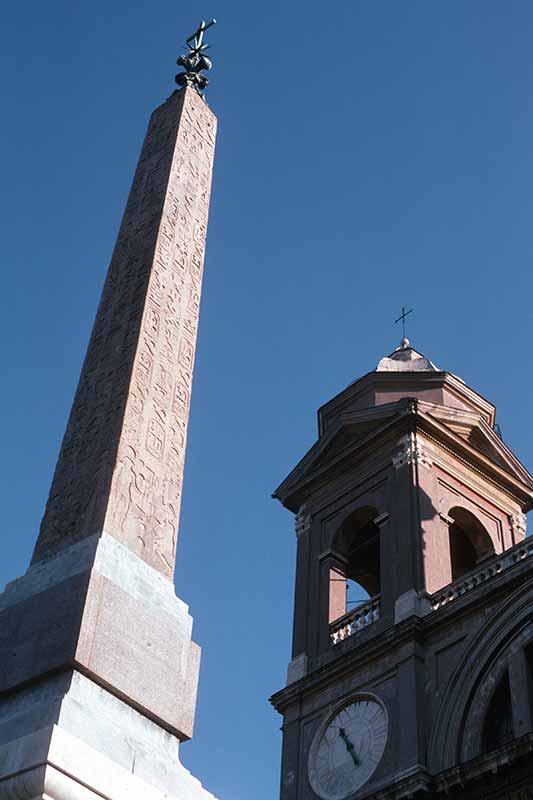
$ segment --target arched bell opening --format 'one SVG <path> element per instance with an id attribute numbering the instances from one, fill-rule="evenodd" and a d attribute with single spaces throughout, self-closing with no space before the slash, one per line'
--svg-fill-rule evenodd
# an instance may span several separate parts
<path id="1" fill-rule="evenodd" d="M 450 550 L 452 581 L 456 580 L 472 570 L 482 561 L 494 555 L 494 545 L 488 532 L 476 516 L 466 509 L 461 507 L 454 507 L 449 512 L 449 516 L 453 521 L 449 529 Z"/>
<path id="2" fill-rule="evenodd" d="M 380 557 L 380 543 L 379 528 L 375 521 L 380 513 L 372 506 L 365 506 L 355 511 L 344 521 L 336 535 L 333 548 L 336 555 L 336 562 L 330 569 L 330 594 L 329 621 L 332 622 L 366 602 L 380 593 L 381 572 Z"/>

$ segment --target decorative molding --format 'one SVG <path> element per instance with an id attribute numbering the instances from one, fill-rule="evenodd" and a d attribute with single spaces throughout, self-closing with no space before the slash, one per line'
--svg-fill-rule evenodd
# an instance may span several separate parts
<path id="1" fill-rule="evenodd" d="M 410 415 L 414 415 L 418 413 L 418 400 L 415 398 L 410 398 L 407 405 L 406 412 L 406 413 Z"/>
<path id="2" fill-rule="evenodd" d="M 416 434 L 412 432 L 402 437 L 399 442 L 401 448 L 398 453 L 391 458 L 395 469 L 399 469 L 405 465 L 417 464 L 424 467 L 429 468 L 432 466 L 432 460 L 425 449 L 420 442 Z"/>
<path id="3" fill-rule="evenodd" d="M 309 513 L 305 504 L 299 507 L 299 510 L 295 517 L 295 528 L 296 536 L 298 540 L 303 536 L 310 530 L 312 518 L 311 514 Z"/>

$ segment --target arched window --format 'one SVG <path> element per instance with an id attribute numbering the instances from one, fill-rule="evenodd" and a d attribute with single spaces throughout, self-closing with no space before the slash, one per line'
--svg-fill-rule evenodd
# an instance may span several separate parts
<path id="1" fill-rule="evenodd" d="M 330 570 L 330 609 L 329 618 L 331 622 L 380 593 L 380 551 L 379 528 L 374 521 L 379 513 L 374 507 L 366 506 L 352 513 L 344 522 L 338 532 L 335 540 L 334 549 L 339 558 L 337 565 Z"/>
<path id="2" fill-rule="evenodd" d="M 508 673 L 506 672 L 493 694 L 485 719 L 483 727 L 483 752 L 489 752 L 505 744 L 514 738 L 513 731 L 512 706 L 509 679 Z"/>
<path id="3" fill-rule="evenodd" d="M 461 507 L 455 507 L 448 512 L 453 521 L 449 530 L 452 579 L 455 581 L 474 568 L 483 560 L 494 555 L 494 546 L 490 536 L 480 521 L 469 511 Z"/>

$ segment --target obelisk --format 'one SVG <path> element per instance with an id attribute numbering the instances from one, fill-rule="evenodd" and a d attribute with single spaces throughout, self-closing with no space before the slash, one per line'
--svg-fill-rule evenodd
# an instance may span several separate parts
<path id="1" fill-rule="evenodd" d="M 210 62 L 205 53 L 204 32 L 210 26 L 203 23 L 188 41 L 188 53 L 177 61 L 186 69 L 176 79 L 180 87 L 151 117 L 102 294 L 31 565 L 25 575 L 7 586 L 0 598 L 0 798 L 63 800 L 205 799 L 213 797 L 179 764 L 178 743 L 192 737 L 199 666 L 199 647 L 191 640 L 192 622 L 187 606 L 175 596 L 172 584 L 199 309 L 216 128 L 216 119 L 202 95 Z"/>

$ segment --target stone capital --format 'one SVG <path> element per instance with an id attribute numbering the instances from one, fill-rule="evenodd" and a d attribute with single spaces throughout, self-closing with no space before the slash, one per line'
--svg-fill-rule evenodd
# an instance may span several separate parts
<path id="1" fill-rule="evenodd" d="M 525 515 L 520 513 L 518 514 L 511 515 L 510 519 L 512 531 L 514 535 L 516 541 L 520 541 L 521 539 L 525 538 L 527 531 L 527 519 Z"/>
<path id="2" fill-rule="evenodd" d="M 392 462 L 396 470 L 406 465 L 416 464 L 426 468 L 430 468 L 433 462 L 427 451 L 423 446 L 419 438 L 416 433 L 411 432 L 402 437 L 399 442 L 399 450 L 392 458 Z"/>

